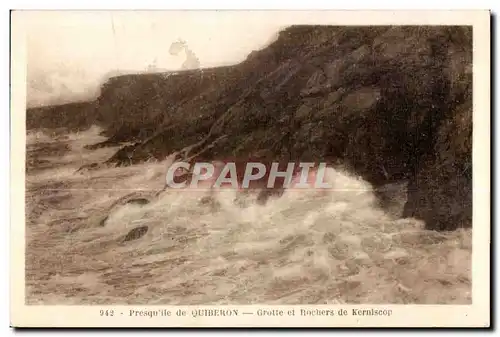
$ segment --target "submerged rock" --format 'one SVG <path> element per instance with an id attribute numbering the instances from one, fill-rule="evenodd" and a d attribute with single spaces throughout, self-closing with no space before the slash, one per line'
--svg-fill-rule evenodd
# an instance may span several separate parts
<path id="1" fill-rule="evenodd" d="M 147 226 L 143 225 L 145 226 L 140 226 L 133 229 L 129 231 L 125 237 L 124 236 L 123 242 L 126 242 L 136 240 L 140 238 L 145 235 L 148 231 L 148 226 Z"/>

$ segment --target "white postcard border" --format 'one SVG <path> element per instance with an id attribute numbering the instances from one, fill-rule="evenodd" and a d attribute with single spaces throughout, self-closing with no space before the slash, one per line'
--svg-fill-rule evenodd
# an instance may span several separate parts
<path id="1" fill-rule="evenodd" d="M 484 10 L 428 11 L 264 11 L 252 14 L 290 24 L 379 25 L 473 25 L 473 98 L 473 222 L 472 305 L 320 305 L 276 306 L 259 305 L 249 306 L 59 306 L 25 305 L 24 263 L 25 259 L 25 139 L 26 53 L 24 24 L 27 18 L 22 15 L 36 15 L 36 12 L 13 12 L 11 19 L 11 215 L 10 235 L 11 247 L 11 324 L 16 327 L 467 327 L 472 326 L 485 327 L 490 325 L 490 116 L 490 13 Z M 293 309 L 321 310 L 348 310 L 349 316 L 310 316 L 288 315 L 288 311 Z M 241 314 L 237 316 L 211 316 L 193 317 L 192 311 L 197 309 L 238 310 Z M 392 316 L 360 316 L 351 314 L 353 309 L 366 310 L 370 308 L 392 310 Z M 164 310 L 172 312 L 172 316 L 142 316 L 132 317 L 128 315 L 130 310 Z M 258 309 L 283 310 L 284 316 L 257 316 Z M 242 11 L 234 12 L 224 11 L 225 15 L 250 15 Z M 113 310 L 114 316 L 101 315 L 101 310 Z M 186 316 L 176 316 L 179 309 L 186 310 Z M 199 12 L 199 15 L 211 15 L 206 12 Z"/>

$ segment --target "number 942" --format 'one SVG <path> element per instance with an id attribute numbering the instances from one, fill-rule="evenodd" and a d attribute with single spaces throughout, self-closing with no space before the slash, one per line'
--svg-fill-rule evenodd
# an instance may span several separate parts
<path id="1" fill-rule="evenodd" d="M 114 316 L 114 310 L 100 310 L 100 316 Z"/>

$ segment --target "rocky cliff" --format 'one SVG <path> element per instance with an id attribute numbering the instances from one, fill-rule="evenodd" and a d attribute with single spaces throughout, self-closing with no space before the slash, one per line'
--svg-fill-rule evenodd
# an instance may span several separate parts
<path id="1" fill-rule="evenodd" d="M 119 150 L 108 162 L 117 165 L 129 165 L 153 158 L 162 159 L 171 152 L 192 145 L 204 150 L 199 158 L 208 159 L 236 156 L 249 156 L 264 150 L 276 158 L 294 160 L 331 160 L 342 161 L 375 186 L 398 181 L 410 181 L 405 216 L 414 216 L 425 220 L 428 229 L 447 230 L 471 226 L 472 170 L 471 148 L 472 112 L 472 28 L 459 26 L 384 26 L 370 27 L 292 26 L 281 32 L 277 40 L 265 48 L 251 53 L 243 63 L 228 67 L 160 74 L 130 75 L 112 78 L 103 86 L 94 111 L 96 121 L 105 126 L 110 140 L 96 147 L 128 141 L 136 142 Z"/>
<path id="2" fill-rule="evenodd" d="M 51 129 L 59 129 L 60 132 L 73 132 L 87 129 L 96 123 L 96 102 L 78 102 L 52 106 L 47 106 L 28 108 L 26 115 L 26 129 L 29 130 L 42 128 Z"/>

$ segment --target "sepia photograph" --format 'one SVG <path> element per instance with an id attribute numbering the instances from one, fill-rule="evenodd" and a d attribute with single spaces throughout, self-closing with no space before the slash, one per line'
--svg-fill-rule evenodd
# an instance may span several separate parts
<path id="1" fill-rule="evenodd" d="M 18 11 L 11 11 L 11 117 L 12 205 L 11 241 L 13 246 L 11 288 L 18 324 L 30 321 L 21 311 L 42 312 L 58 305 L 60 312 L 83 306 L 110 326 L 126 324 L 127 319 L 160 319 L 155 324 L 205 325 L 209 319 L 223 319 L 227 325 L 269 325 L 307 324 L 307 320 L 321 319 L 330 324 L 353 325 L 360 319 L 385 319 L 383 325 L 408 325 L 396 319 L 398 307 L 433 307 L 444 316 L 454 308 L 485 315 L 478 325 L 489 325 L 490 174 L 489 11 L 444 11 L 435 15 L 406 12 L 371 12 L 209 11 Z M 67 324 L 46 314 L 37 324 Z M 72 315 L 73 326 L 97 324 Z M 426 321 L 414 324 L 433 326 L 431 313 Z M 343 324 L 338 316 L 350 316 Z"/>

